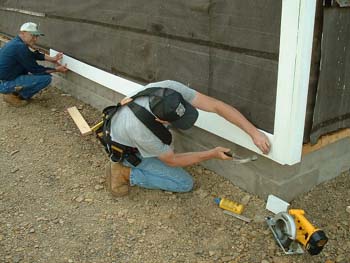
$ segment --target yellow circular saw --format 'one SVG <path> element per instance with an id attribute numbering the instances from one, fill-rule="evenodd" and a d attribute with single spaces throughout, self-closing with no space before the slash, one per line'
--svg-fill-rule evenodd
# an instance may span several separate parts
<path id="1" fill-rule="evenodd" d="M 267 217 L 266 221 L 274 236 L 277 242 L 286 254 L 300 254 L 304 253 L 304 249 L 312 255 L 316 255 L 321 252 L 328 239 L 323 230 L 317 229 L 305 218 L 304 214 L 304 210 L 298 209 L 291 209 L 287 212 L 281 212 L 277 213 L 274 217 Z"/>

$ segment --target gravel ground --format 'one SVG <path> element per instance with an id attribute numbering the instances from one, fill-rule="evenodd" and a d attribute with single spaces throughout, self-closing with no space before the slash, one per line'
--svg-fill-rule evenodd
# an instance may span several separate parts
<path id="1" fill-rule="evenodd" d="M 161 191 L 154 191 L 133 187 L 129 196 L 118 199 L 113 198 L 104 188 L 104 169 L 107 159 L 101 147 L 94 136 L 82 137 L 67 112 L 67 108 L 76 105 L 91 125 L 99 119 L 100 113 L 87 105 L 52 87 L 38 96 L 24 108 L 13 108 L 0 100 L 0 262 L 146 262 L 247 262 L 251 263 L 350 262 L 349 215 L 345 208 L 350 205 L 350 180 L 348 171 L 335 179 L 318 186 L 290 203 L 292 207 L 304 209 L 312 223 L 326 232 L 330 240 L 320 255 L 312 256 L 307 254 L 288 256 L 284 255 L 276 244 L 263 219 L 270 214 L 265 209 L 265 201 L 240 189 L 227 180 L 200 166 L 188 167 L 189 172 L 195 177 L 196 187 L 192 193 L 178 194 Z M 212 202 L 215 196 L 226 197 L 245 204 L 244 215 L 254 220 L 248 224 L 226 215 Z"/>

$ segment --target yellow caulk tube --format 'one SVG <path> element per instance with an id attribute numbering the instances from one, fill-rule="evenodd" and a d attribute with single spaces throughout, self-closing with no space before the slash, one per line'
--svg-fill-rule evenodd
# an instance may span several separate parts
<path id="1" fill-rule="evenodd" d="M 214 200 L 216 204 L 218 204 L 220 208 L 230 211 L 237 214 L 241 214 L 242 213 L 244 208 L 242 204 L 239 204 L 235 202 L 225 198 L 215 198 Z"/>

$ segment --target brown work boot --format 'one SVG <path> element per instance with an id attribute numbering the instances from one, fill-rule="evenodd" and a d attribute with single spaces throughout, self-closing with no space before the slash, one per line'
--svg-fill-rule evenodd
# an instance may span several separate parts
<path id="1" fill-rule="evenodd" d="M 112 193 L 113 196 L 118 197 L 124 196 L 128 194 L 129 193 L 130 181 L 129 183 L 130 172 L 131 168 L 127 167 L 124 166 L 118 163 L 112 162 L 111 162 L 107 164 L 106 169 L 106 182 L 108 190 Z"/>
<path id="2" fill-rule="evenodd" d="M 21 98 L 20 97 L 19 95 L 11 94 L 3 94 L 3 100 L 12 106 L 19 107 L 26 106 L 24 105 L 28 104 L 28 101 Z"/>

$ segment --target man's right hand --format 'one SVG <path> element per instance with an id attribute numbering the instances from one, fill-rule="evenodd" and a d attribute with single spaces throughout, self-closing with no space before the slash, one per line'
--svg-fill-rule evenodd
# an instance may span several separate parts
<path id="1" fill-rule="evenodd" d="M 126 97 L 122 99 L 120 103 L 121 103 L 122 106 L 132 101 L 133 99 L 129 97 Z"/>
<path id="2" fill-rule="evenodd" d="M 59 62 L 63 57 L 63 53 L 61 52 L 59 53 L 57 53 L 53 58 L 52 56 L 53 61 L 51 62 L 59 64 Z"/>
<path id="3" fill-rule="evenodd" d="M 172 149 L 158 156 L 160 160 L 169 166 L 174 167 L 183 167 L 195 164 L 204 161 L 212 159 L 231 160 L 233 158 L 225 154 L 226 151 L 226 153 L 230 151 L 230 149 L 222 147 L 217 147 L 212 149 L 204 151 L 198 152 L 193 152 L 179 153 L 175 154 Z"/>
<path id="4" fill-rule="evenodd" d="M 231 150 L 228 148 L 220 147 L 216 147 L 211 150 L 213 153 L 214 158 L 224 160 L 232 160 L 232 157 L 229 156 L 224 153 L 227 153 Z"/>

